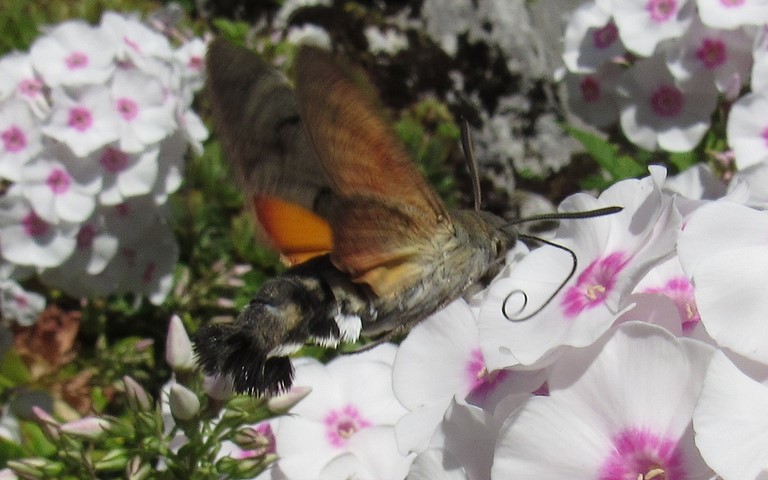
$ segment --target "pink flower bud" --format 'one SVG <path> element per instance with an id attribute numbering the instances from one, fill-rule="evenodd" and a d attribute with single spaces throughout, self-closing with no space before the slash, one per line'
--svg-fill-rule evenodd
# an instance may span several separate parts
<path id="1" fill-rule="evenodd" d="M 177 383 L 171 387 L 169 397 L 169 404 L 172 415 L 177 419 L 182 421 L 192 419 L 198 412 L 200 408 L 200 402 L 196 394 L 184 386 Z"/>
<path id="2" fill-rule="evenodd" d="M 180 318 L 176 315 L 173 315 L 170 321 L 166 343 L 166 360 L 170 367 L 175 371 L 187 371 L 192 370 L 196 367 L 193 358 L 193 353 L 192 344 Z"/>

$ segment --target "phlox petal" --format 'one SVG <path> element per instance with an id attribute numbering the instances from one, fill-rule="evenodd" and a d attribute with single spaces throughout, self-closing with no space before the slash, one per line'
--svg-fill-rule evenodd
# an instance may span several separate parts
<path id="1" fill-rule="evenodd" d="M 692 1 L 684 0 L 627 0 L 613 2 L 612 11 L 621 39 L 626 48 L 642 56 L 649 56 L 653 54 L 660 41 L 681 36 L 689 26 L 694 14 L 695 9 Z"/>
<path id="2" fill-rule="evenodd" d="M 763 478 L 760 473 L 768 470 L 768 458 L 765 454 L 765 445 L 768 445 L 768 387 L 753 380 L 733 365 L 723 353 L 717 352 L 709 365 L 699 401 L 694 412 L 693 421 L 696 434 L 695 441 L 704 459 L 723 479 Z"/>
<path id="3" fill-rule="evenodd" d="M 768 107 L 768 93 L 760 91 L 745 95 L 736 101 L 731 108 L 728 120 L 726 133 L 729 144 L 734 151 L 737 168 L 742 169 L 768 160 L 768 122 L 765 118 L 764 113 Z"/>
<path id="4" fill-rule="evenodd" d="M 694 212 L 688 220 L 679 236 L 677 248 L 683 270 L 690 278 L 694 275 L 700 262 L 720 252 L 749 245 L 763 245 L 768 244 L 768 214 L 745 206 L 723 201 L 711 203 L 703 206 Z"/>
<path id="5" fill-rule="evenodd" d="M 350 440 L 349 451 L 334 458 L 324 466 L 319 475 L 319 480 L 346 480 L 350 478 L 365 480 L 396 480 L 405 478 L 413 456 L 402 456 L 397 450 L 392 427 L 384 426 L 367 428 L 361 431 Z"/>
<path id="6" fill-rule="evenodd" d="M 696 0 L 699 14 L 703 23 L 713 28 L 732 29 L 745 25 L 762 25 L 768 22 L 768 2 L 764 0 L 722 0 L 718 1 L 704 0 Z"/>
<path id="7" fill-rule="evenodd" d="M 696 285 L 696 299 L 704 326 L 711 337 L 721 345 L 747 357 L 768 364 L 768 351 L 765 340 L 768 336 L 768 324 L 765 320 L 765 313 L 768 309 L 768 297 L 764 294 L 765 286 L 768 281 L 768 253 L 765 245 L 742 247 L 714 253 L 707 258 L 700 261 L 694 271 L 693 279 Z"/>

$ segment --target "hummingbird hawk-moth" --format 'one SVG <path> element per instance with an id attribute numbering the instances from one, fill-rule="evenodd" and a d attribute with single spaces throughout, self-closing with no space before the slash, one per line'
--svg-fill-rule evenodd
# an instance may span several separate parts
<path id="1" fill-rule="evenodd" d="M 282 74 L 248 50 L 217 39 L 210 44 L 207 55 L 207 89 L 221 142 L 245 189 L 248 205 L 253 210 L 258 230 L 292 267 L 266 282 L 234 322 L 207 324 L 196 336 L 195 351 L 206 374 L 231 376 L 235 391 L 271 395 L 291 386 L 293 370 L 289 357 L 308 341 L 328 346 L 366 336 L 388 336 L 407 329 L 463 294 L 474 282 L 499 270 L 506 253 L 519 238 L 513 226 L 489 212 L 447 208 L 414 164 L 381 113 L 375 97 L 358 72 L 326 51 L 302 46 L 295 60 L 295 91 Z"/>

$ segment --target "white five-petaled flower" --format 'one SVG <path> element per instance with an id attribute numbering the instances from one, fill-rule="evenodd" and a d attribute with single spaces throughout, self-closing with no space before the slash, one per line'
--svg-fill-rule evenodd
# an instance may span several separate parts
<path id="1" fill-rule="evenodd" d="M 111 91 L 115 111 L 120 127 L 120 133 L 119 142 L 121 150 L 131 153 L 136 153 L 170 135 L 177 127 L 174 115 L 175 101 L 166 91 L 158 80 L 136 69 L 117 71 L 113 77 Z"/>
<path id="2" fill-rule="evenodd" d="M 664 170 L 653 166 L 650 177 L 639 180 L 625 180 L 610 187 L 597 199 L 585 194 L 577 194 L 567 198 L 561 205 L 562 211 L 583 211 L 620 204 L 624 211 L 608 216 L 563 222 L 552 240 L 571 249 L 578 260 L 577 269 L 558 294 L 552 297 L 562 282 L 566 280 L 573 265 L 573 259 L 560 250 L 545 246 L 530 253 L 507 275 L 497 279 L 490 285 L 487 296 L 482 303 L 479 318 L 480 339 L 486 364 L 492 370 L 519 364 L 540 367 L 556 362 L 562 352 L 571 347 L 581 347 L 591 344 L 613 324 L 622 310 L 628 307 L 632 290 L 652 267 L 673 252 L 681 220 L 669 196 L 662 194 L 660 186 L 665 176 Z M 538 314 L 524 321 L 517 321 L 531 314 L 550 301 Z"/>
<path id="3" fill-rule="evenodd" d="M 76 223 L 83 222 L 93 213 L 96 203 L 96 196 L 102 185 L 102 179 L 94 165 L 73 156 L 66 147 L 58 146 L 58 148 L 49 148 L 38 157 L 23 167 L 17 186 L 32 205 L 36 213 L 44 220 L 50 223 L 57 223 L 61 221 Z"/>
<path id="4" fill-rule="evenodd" d="M 673 152 L 692 150 L 701 140 L 709 128 L 711 115 L 715 108 L 717 100 L 717 91 L 711 79 L 705 76 L 695 76 L 685 81 L 678 80 L 671 73 L 661 57 L 652 57 L 638 62 L 623 74 L 618 87 L 621 110 L 620 120 L 623 132 L 632 142 L 648 150 L 653 150 L 658 147 Z"/>
<path id="5" fill-rule="evenodd" d="M 73 98 L 67 91 L 60 88 L 52 89 L 53 111 L 46 125 L 42 127 L 43 133 L 66 144 L 79 158 L 85 156 L 102 146 L 118 139 L 120 135 L 118 119 L 109 90 L 104 85 L 96 85 L 79 89 Z"/>
<path id="6" fill-rule="evenodd" d="M 391 373 L 395 347 L 391 345 L 383 345 L 354 357 L 340 357 L 324 365 L 313 359 L 301 359 L 296 362 L 295 386 L 310 386 L 313 391 L 290 411 L 291 415 L 282 418 L 275 433 L 279 470 L 289 479 L 319 478 L 320 473 L 339 457 L 353 451 L 359 465 L 402 465 L 406 468 L 411 459 L 397 453 L 393 426 L 406 411 L 396 399 L 392 390 Z M 370 438 L 358 434 L 375 427 L 383 428 Z M 360 459 L 366 452 L 373 455 L 392 454 L 385 457 Z M 373 439 L 381 445 L 380 449 L 364 444 Z"/>
<path id="7" fill-rule="evenodd" d="M 73 86 L 103 84 L 112 74 L 115 68 L 115 51 L 112 43 L 106 33 L 78 19 L 60 24 L 34 42 L 30 50 L 32 64 L 47 85 L 53 87 L 63 85 Z"/>
<path id="8" fill-rule="evenodd" d="M 32 208 L 28 202 L 15 187 L 11 187 L 0 200 L 0 240 L 2 256 L 7 260 L 16 264 L 47 268 L 59 265 L 71 255 L 76 245 L 77 224 L 62 222 L 55 224 L 51 224 L 42 219 Z"/>
<path id="9" fill-rule="evenodd" d="M 43 149 L 39 128 L 27 104 L 20 99 L 12 97 L 0 103 L 0 177 L 13 181 L 19 181 L 21 168 Z"/>
<path id="10" fill-rule="evenodd" d="M 651 478 L 708 480 L 713 474 L 702 459 L 694 444 L 691 420 L 707 366 L 715 349 L 697 340 L 676 338 L 661 327 L 639 322 L 630 322 L 616 328 L 591 347 L 571 351 L 554 366 L 549 380 L 550 396 L 534 396 L 507 420 L 501 430 L 494 457 L 491 478 L 497 480 L 512 478 L 545 478 L 550 480 L 591 479 L 602 480 Z"/>
<path id="11" fill-rule="evenodd" d="M 625 49 L 619 37 L 618 28 L 610 16 L 610 12 L 603 9 L 598 4 L 586 3 L 575 10 L 570 17 L 565 31 L 563 61 L 570 72 L 585 74 L 594 72 L 615 58 L 625 53 Z"/>

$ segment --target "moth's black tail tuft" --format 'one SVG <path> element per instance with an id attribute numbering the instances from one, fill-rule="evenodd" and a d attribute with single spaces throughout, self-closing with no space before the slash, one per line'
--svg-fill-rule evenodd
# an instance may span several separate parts
<path id="1" fill-rule="evenodd" d="M 267 353 L 252 336 L 252 329 L 235 324 L 214 324 L 203 327 L 196 336 L 194 348 L 198 358 L 198 362 L 205 373 L 211 375 L 228 376 L 233 380 L 234 390 L 239 393 L 247 393 L 253 395 L 272 395 L 283 392 L 291 386 L 293 377 L 293 369 L 289 358 L 277 356 L 268 358 Z"/>

